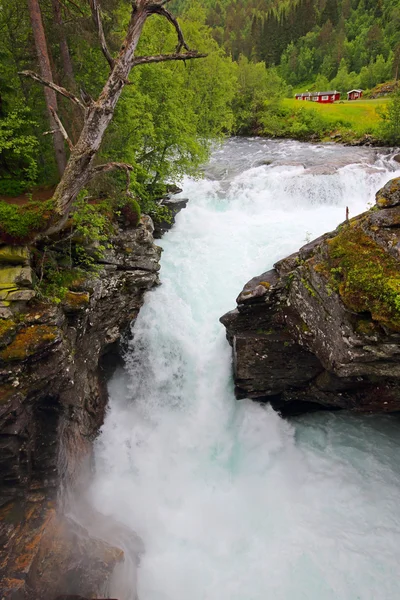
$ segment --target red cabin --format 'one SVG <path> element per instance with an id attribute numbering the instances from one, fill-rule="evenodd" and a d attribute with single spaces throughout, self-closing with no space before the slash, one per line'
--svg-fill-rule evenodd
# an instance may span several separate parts
<path id="1" fill-rule="evenodd" d="M 347 99 L 350 100 L 355 100 L 360 99 L 363 95 L 363 90 L 357 89 L 356 89 L 348 92 L 347 93 Z"/>
<path id="2" fill-rule="evenodd" d="M 335 90 L 335 91 L 311 92 L 305 92 L 300 94 L 296 94 L 295 98 L 298 100 L 309 101 L 321 103 L 332 103 L 336 101 L 340 100 L 341 93 Z"/>

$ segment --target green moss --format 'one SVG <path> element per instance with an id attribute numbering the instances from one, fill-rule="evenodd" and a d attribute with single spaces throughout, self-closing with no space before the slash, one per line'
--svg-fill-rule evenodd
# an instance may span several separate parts
<path id="1" fill-rule="evenodd" d="M 89 292 L 73 292 L 69 290 L 65 294 L 62 302 L 63 306 L 66 311 L 77 311 L 87 307 L 89 303 L 90 297 Z"/>
<path id="2" fill-rule="evenodd" d="M 330 283 L 336 287 L 345 305 L 353 311 L 358 313 L 369 312 L 374 320 L 379 322 L 396 331 L 400 331 L 400 272 L 398 262 L 387 253 L 358 226 L 344 228 L 336 237 L 328 241 L 328 249 L 330 272 Z"/>
<path id="3" fill-rule="evenodd" d="M 131 225 L 135 227 L 139 224 L 141 217 L 141 209 L 139 204 L 137 200 L 128 196 L 118 200 L 117 207 L 127 224 Z"/>
<path id="4" fill-rule="evenodd" d="M 315 290 L 314 289 L 305 278 L 302 278 L 301 280 L 303 284 L 304 288 L 305 287 L 312 297 L 316 298 L 317 296 L 317 294 Z"/>
<path id="5" fill-rule="evenodd" d="M 13 336 L 16 331 L 16 323 L 11 319 L 0 319 L 0 346 L 3 346 L 11 342 Z"/>
<path id="6" fill-rule="evenodd" d="M 28 248 L 25 246 L 14 247 L 12 246 L 2 246 L 0 249 L 0 263 L 10 264 L 25 265 L 29 264 L 30 257 Z"/>
<path id="7" fill-rule="evenodd" d="M 268 290 L 270 289 L 271 285 L 269 282 L 262 281 L 261 283 L 260 281 L 260 285 L 267 289 Z"/>
<path id="8" fill-rule="evenodd" d="M 58 327 L 42 325 L 32 325 L 32 326 L 21 329 L 17 334 L 14 340 L 5 348 L 0 353 L 0 358 L 4 361 L 12 361 L 23 360 L 43 349 L 52 343 L 57 339 L 58 333 Z"/>
<path id="9" fill-rule="evenodd" d="M 7 244 L 16 245 L 25 243 L 34 239 L 36 235 L 47 228 L 53 215 L 53 209 L 54 205 L 52 200 L 44 202 L 30 202 L 21 206 L 7 203 L 0 200 L 0 242 Z"/>

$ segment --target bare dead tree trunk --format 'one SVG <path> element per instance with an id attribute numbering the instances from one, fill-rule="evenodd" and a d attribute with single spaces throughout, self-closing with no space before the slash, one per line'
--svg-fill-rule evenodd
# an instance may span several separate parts
<path id="1" fill-rule="evenodd" d="M 53 80 L 42 17 L 39 0 L 28 0 L 28 6 L 38 60 L 41 74 L 43 78 L 51 82 Z M 51 109 L 58 110 L 56 92 L 46 86 L 44 91 L 47 109 L 49 116 L 50 127 L 55 132 L 53 138 L 54 147 L 57 165 L 60 177 L 63 175 L 66 164 L 66 156 L 64 142 L 62 134 L 57 129 L 57 124 L 54 118 Z"/>
<path id="2" fill-rule="evenodd" d="M 54 84 L 50 78 L 41 77 L 27 70 L 21 74 L 31 77 L 51 90 L 59 93 L 68 98 L 84 111 L 84 124 L 78 141 L 74 147 L 66 137 L 71 149 L 71 153 L 63 175 L 55 191 L 53 198 L 55 202 L 55 217 L 51 226 L 46 233 L 50 234 L 59 231 L 66 222 L 73 202 L 82 188 L 98 173 L 116 168 L 125 170 L 128 178 L 127 191 L 129 190 L 129 174 L 133 167 L 122 163 L 111 163 L 94 167 L 93 163 L 99 149 L 105 132 L 113 116 L 117 102 L 125 85 L 129 84 L 128 78 L 132 68 L 138 65 L 175 60 L 183 60 L 201 58 L 206 55 L 189 50 L 177 21 L 165 7 L 167 0 L 138 0 L 132 4 L 132 12 L 126 36 L 117 57 L 113 58 L 107 46 L 102 25 L 100 7 L 97 0 L 89 0 L 103 53 L 110 66 L 111 72 L 98 99 L 95 101 L 86 95 L 82 101 L 64 88 Z M 135 51 L 147 18 L 155 13 L 166 18 L 175 28 L 178 39 L 177 51 L 172 54 L 135 57 Z M 62 130 L 67 137 L 65 129 L 58 120 L 57 132 Z M 37 0 L 27 0 L 32 4 L 37 4 Z M 186 52 L 181 52 L 183 47 Z"/>

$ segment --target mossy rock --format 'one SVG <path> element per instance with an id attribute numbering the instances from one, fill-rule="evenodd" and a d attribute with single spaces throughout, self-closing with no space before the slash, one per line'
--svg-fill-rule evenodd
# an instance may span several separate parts
<path id="1" fill-rule="evenodd" d="M 27 246 L 13 246 L 8 245 L 0 247 L 0 264 L 28 265 L 30 258 L 30 254 L 29 250 Z"/>
<path id="2" fill-rule="evenodd" d="M 380 208 L 388 208 L 400 205 L 400 178 L 395 178 L 387 183 L 381 190 L 379 190 L 376 196 L 376 205 Z"/>
<path id="3" fill-rule="evenodd" d="M 140 221 L 141 217 L 141 209 L 138 201 L 133 198 L 126 197 L 119 201 L 117 206 L 123 218 L 125 224 L 130 226 L 137 227 Z"/>
<path id="4" fill-rule="evenodd" d="M 337 289 L 344 304 L 353 312 L 370 314 L 373 320 L 395 331 L 400 331 L 400 273 L 399 262 L 389 254 L 361 229 L 360 225 L 352 227 L 347 227 L 341 230 L 338 235 L 327 241 L 330 273 L 330 282 L 335 289 Z"/>
<path id="5" fill-rule="evenodd" d="M 0 347 L 6 346 L 10 344 L 17 330 L 17 326 L 15 322 L 11 319 L 0 319 Z"/>
<path id="6" fill-rule="evenodd" d="M 79 292 L 67 291 L 63 298 L 62 303 L 63 308 L 67 312 L 72 312 L 79 311 L 86 308 L 89 304 L 90 298 L 90 294 L 87 292 Z"/>
<path id="7" fill-rule="evenodd" d="M 37 353 L 54 344 L 59 338 L 60 333 L 58 327 L 43 325 L 32 325 L 32 326 L 21 329 L 11 343 L 0 352 L 0 357 L 4 362 L 13 361 L 21 361 Z"/>
<path id="8" fill-rule="evenodd" d="M 16 266 L 0 266 L 0 289 L 9 289 L 17 287 L 21 285 L 31 287 L 33 284 L 33 275 L 31 267 L 18 265 Z"/>

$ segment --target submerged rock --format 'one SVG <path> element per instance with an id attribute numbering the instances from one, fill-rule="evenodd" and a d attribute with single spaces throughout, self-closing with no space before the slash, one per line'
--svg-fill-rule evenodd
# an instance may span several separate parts
<path id="1" fill-rule="evenodd" d="M 153 244 L 153 225 L 149 217 L 143 217 L 139 226 L 117 230 L 107 255 L 99 278 L 76 282 L 59 305 L 44 303 L 35 298 L 21 298 L 2 307 L 0 317 L 0 586 L 2 599 L 29 600 L 52 600 L 59 594 L 76 594 L 91 597 L 107 597 L 106 584 L 113 567 L 122 557 L 122 552 L 88 536 L 86 531 L 55 513 L 55 498 L 60 487 L 71 486 L 78 482 L 83 462 L 90 459 L 91 445 L 103 421 L 107 398 L 105 379 L 119 340 L 137 315 L 143 302 L 145 292 L 157 284 L 161 249 Z M 23 252 L 20 260 L 25 261 L 27 254 Z M 11 261 L 17 263 L 12 252 Z M 11 268 L 29 268 L 25 265 Z"/>
<path id="2" fill-rule="evenodd" d="M 376 206 L 371 210 L 339 226 L 336 231 L 326 234 L 303 247 L 295 254 L 277 263 L 272 271 L 250 280 L 237 299 L 237 308 L 221 318 L 233 349 L 236 393 L 239 398 L 247 397 L 270 402 L 285 415 L 319 408 L 342 409 L 366 412 L 400 412 L 400 179 L 395 179 L 378 192 Z"/>

